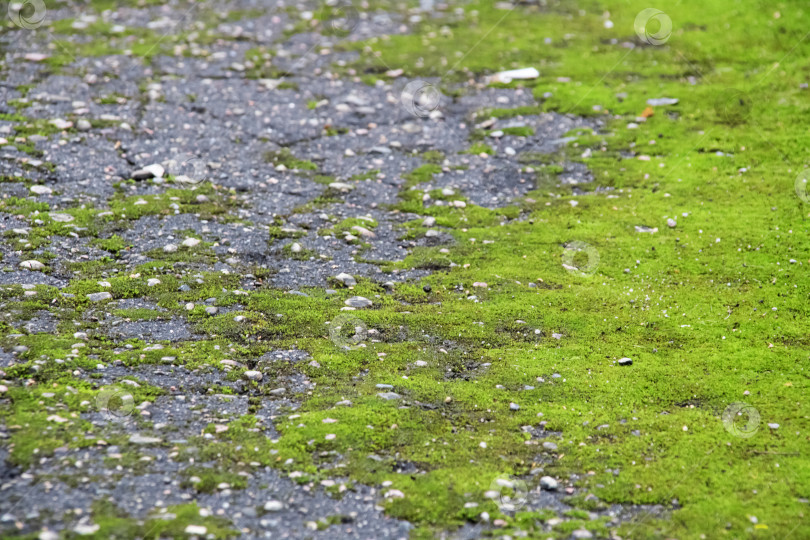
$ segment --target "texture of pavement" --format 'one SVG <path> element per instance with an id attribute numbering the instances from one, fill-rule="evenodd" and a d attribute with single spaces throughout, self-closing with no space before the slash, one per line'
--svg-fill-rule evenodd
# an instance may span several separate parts
<path id="1" fill-rule="evenodd" d="M 22 468 L 7 461 L 8 448 L 0 444 L 0 525 L 4 534 L 95 533 L 92 509 L 99 499 L 111 502 L 124 517 L 173 520 L 169 507 L 196 501 L 202 516 L 222 517 L 246 538 L 408 538 L 411 524 L 385 516 L 380 503 L 385 488 L 336 479 L 302 484 L 280 470 L 254 462 L 238 487 L 223 483 L 206 490 L 195 489 L 195 469 L 216 466 L 193 457 L 201 448 L 186 444 L 212 424 L 226 426 L 250 409 L 262 434 L 274 439 L 276 420 L 293 414 L 313 384 L 295 367 L 311 360 L 304 351 L 277 349 L 264 360 L 287 365 L 277 398 L 252 405 L 246 381 L 229 376 L 230 369 L 198 370 L 159 352 L 164 347 L 205 342 L 207 334 L 145 293 L 121 295 L 72 313 L 56 301 L 82 294 L 63 290 L 89 274 L 104 294 L 106 279 L 132 274 L 137 266 L 153 261 L 172 261 L 175 278 L 202 280 L 207 271 L 235 277 L 234 288 L 245 293 L 273 287 L 296 295 L 304 287 L 332 288 L 341 272 L 381 283 L 403 283 L 425 277 L 431 268 L 392 269 L 417 247 L 450 245 L 452 236 L 428 220 L 411 236 L 404 225 L 426 217 L 392 208 L 407 190 L 440 191 L 428 204 L 502 208 L 535 189 L 537 179 L 517 157 L 524 152 L 555 152 L 572 128 L 598 128 L 596 121 L 558 114 L 541 114 L 498 121 L 487 128 L 533 127 L 533 135 L 488 137 L 493 154 L 467 153 L 482 108 L 533 105 L 532 93 L 473 80 L 459 96 L 444 96 L 427 81 L 405 80 L 394 71 L 371 86 L 344 66 L 361 52 L 335 46 L 340 42 L 405 32 L 415 17 L 432 17 L 433 11 L 368 9 L 341 18 L 341 35 L 307 23 L 318 6 L 297 3 L 238 1 L 124 5 L 106 10 L 64 4 L 47 8 L 47 24 L 29 29 L 7 26 L 2 35 L 3 79 L 0 89 L 0 195 L 7 204 L 0 212 L 3 287 L 21 285 L 4 293 L 0 307 L 4 322 L 31 334 L 55 334 L 58 328 L 92 326 L 91 337 L 109 340 L 112 353 L 126 355 L 129 339 L 144 340 L 161 360 L 147 366 L 101 357 L 97 369 L 82 368 L 78 379 L 97 386 L 134 379 L 166 392 L 149 404 L 123 403 L 123 415 L 90 406 L 80 419 L 90 423 L 84 438 L 119 436 L 125 447 L 99 440 L 79 448 L 62 447 Z M 43 284 L 60 290 L 51 307 L 22 315 L 15 304 Z M 568 163 L 561 177 L 567 186 L 586 186 L 590 175 L 584 167 Z M 556 493 L 538 491 L 532 505 L 563 511 L 566 507 Z M 12 336 L 6 337 L 0 368 L 9 369 L 18 364 Z M 213 298 L 198 305 L 220 314 L 241 309 L 240 302 L 216 306 Z M 416 181 L 408 174 L 433 159 L 439 171 Z M 455 535 L 475 539 L 488 526 L 467 525 Z M 598 511 L 617 523 L 630 509 L 615 507 Z M 75 210 L 96 210 L 87 221 Z M 0 441 L 15 427 L 1 425 Z M 108 46 L 109 54 L 82 53 Z M 117 236 L 122 246 L 98 241 Z M 38 204 L 49 217 L 37 220 Z M 77 349 L 88 338 L 79 331 Z M 68 56 L 55 70 L 53 59 Z"/>

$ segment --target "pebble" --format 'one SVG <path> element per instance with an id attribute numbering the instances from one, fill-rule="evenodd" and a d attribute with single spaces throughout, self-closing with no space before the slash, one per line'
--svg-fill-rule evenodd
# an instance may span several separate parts
<path id="1" fill-rule="evenodd" d="M 302 246 L 298 243 L 292 243 L 290 247 L 290 251 L 293 253 L 300 253 L 302 250 Z"/>
<path id="2" fill-rule="evenodd" d="M 340 191 L 350 191 L 354 189 L 354 185 L 342 182 L 333 182 L 329 184 L 329 188 Z"/>
<path id="3" fill-rule="evenodd" d="M 424 227 L 432 227 L 436 224 L 436 220 L 435 217 L 430 216 L 430 217 L 425 218 L 422 223 L 423 228 Z"/>
<path id="4" fill-rule="evenodd" d="M 91 123 L 88 120 L 84 119 L 80 119 L 79 121 L 78 119 L 76 126 L 77 130 L 82 131 L 89 131 L 92 127 Z"/>
<path id="5" fill-rule="evenodd" d="M 159 164 L 152 164 L 142 168 L 142 170 L 152 174 L 153 177 L 158 178 L 162 178 L 165 172 L 165 170 L 163 166 Z"/>
<path id="6" fill-rule="evenodd" d="M 201 536 L 207 534 L 207 527 L 199 525 L 188 525 L 184 531 L 186 534 L 193 535 L 197 535 Z"/>
<path id="7" fill-rule="evenodd" d="M 205 312 L 209 315 L 214 315 L 218 312 L 218 308 L 214 306 L 210 306 L 205 308 Z"/>
<path id="8" fill-rule="evenodd" d="M 377 393 L 377 396 L 385 400 L 396 400 L 401 398 L 402 396 L 394 392 L 379 392 L 381 393 Z"/>
<path id="9" fill-rule="evenodd" d="M 129 438 L 129 442 L 135 444 L 155 444 L 163 441 L 159 438 L 146 436 L 138 434 L 134 434 Z"/>
<path id="10" fill-rule="evenodd" d="M 200 244 L 201 240 L 197 238 L 189 237 L 188 237 L 183 240 L 182 245 L 188 247 L 194 247 Z"/>
<path id="11" fill-rule="evenodd" d="M 92 302 L 98 302 L 112 299 L 112 294 L 108 292 L 99 292 L 95 293 L 87 294 L 87 298 Z"/>
<path id="12" fill-rule="evenodd" d="M 354 226 L 351 228 L 362 236 L 368 238 L 373 238 L 377 235 L 370 230 L 364 227 L 360 226 Z"/>
<path id="13" fill-rule="evenodd" d="M 676 98 L 669 98 L 665 97 L 663 98 L 652 98 L 647 100 L 647 104 L 654 107 L 657 106 L 662 106 L 675 105 L 680 101 Z"/>
<path id="14" fill-rule="evenodd" d="M 509 405 L 510 410 L 515 411 L 516 411 L 520 410 L 520 406 L 517 404 L 513 402 Z"/>
<path id="15" fill-rule="evenodd" d="M 147 280 L 147 286 L 152 287 L 159 285 L 162 282 L 158 279 L 156 278 L 151 278 Z"/>
<path id="16" fill-rule="evenodd" d="M 252 370 L 248 370 L 243 373 L 243 376 L 247 379 L 253 381 L 261 381 L 263 377 L 262 373 L 259 371 Z"/>
<path id="17" fill-rule="evenodd" d="M 73 126 L 73 122 L 64 120 L 64 119 L 57 118 L 50 121 L 49 123 L 54 126 L 58 129 L 62 130 L 69 129 Z"/>
<path id="18" fill-rule="evenodd" d="M 677 226 L 677 223 L 675 219 L 669 218 L 668 217 L 666 224 L 671 228 L 673 228 Z"/>
<path id="19" fill-rule="evenodd" d="M 578 540 L 582 540 L 589 539 L 593 538 L 593 534 L 586 529 L 577 529 L 572 532 L 572 538 Z"/>
<path id="20" fill-rule="evenodd" d="M 352 275 L 345 273 L 340 273 L 334 277 L 346 286 L 351 287 L 355 286 L 357 283 L 355 279 Z"/>
<path id="21" fill-rule="evenodd" d="M 44 264 L 36 260 L 27 260 L 22 262 L 18 265 L 22 268 L 33 270 L 42 270 L 45 266 Z"/>
<path id="22" fill-rule="evenodd" d="M 372 301 L 364 297 L 358 296 L 354 296 L 347 299 L 344 303 L 347 306 L 357 308 L 362 308 L 369 307 L 373 304 Z"/>
<path id="23" fill-rule="evenodd" d="M 628 366 L 633 364 L 633 360 L 629 358 L 626 357 L 622 358 L 618 361 L 618 365 L 624 366 Z"/>
<path id="24" fill-rule="evenodd" d="M 71 214 L 57 213 L 50 213 L 49 215 L 52 220 L 56 222 L 63 223 L 73 222 L 74 218 Z"/>
<path id="25" fill-rule="evenodd" d="M 166 253 L 173 253 L 177 252 L 178 248 L 179 247 L 175 244 L 169 243 L 171 244 L 168 244 L 163 247 L 163 251 Z"/>
<path id="26" fill-rule="evenodd" d="M 283 502 L 276 500 L 268 500 L 264 505 L 264 510 L 268 512 L 276 512 L 281 511 L 284 507 Z"/>
<path id="27" fill-rule="evenodd" d="M 553 451 L 558 449 L 557 445 L 554 443 L 549 441 L 545 441 L 542 445 L 544 449 L 551 450 Z"/>
<path id="28" fill-rule="evenodd" d="M 558 482 L 553 477 L 547 476 L 543 476 L 540 480 L 540 486 L 543 490 L 552 491 L 556 491 L 559 486 Z"/>
<path id="29" fill-rule="evenodd" d="M 48 195 L 53 193 L 52 189 L 46 186 L 42 185 L 35 185 L 30 188 L 31 192 L 38 195 Z"/>

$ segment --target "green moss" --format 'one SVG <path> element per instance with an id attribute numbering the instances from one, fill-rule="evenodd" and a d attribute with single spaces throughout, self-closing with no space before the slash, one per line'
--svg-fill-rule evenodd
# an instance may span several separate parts
<path id="1" fill-rule="evenodd" d="M 434 175 L 441 173 L 442 170 L 440 166 L 433 163 L 427 163 L 418 167 L 409 173 L 403 175 L 406 181 L 404 188 L 409 188 L 419 184 L 431 181 Z"/>
<path id="2" fill-rule="evenodd" d="M 311 161 L 298 159 L 292 153 L 288 148 L 284 147 L 279 150 L 265 152 L 264 159 L 274 166 L 284 165 L 283 166 L 290 170 L 310 171 L 318 169 L 317 165 Z"/>
<path id="3" fill-rule="evenodd" d="M 469 149 L 465 151 L 465 153 L 477 155 L 480 154 L 485 154 L 494 155 L 494 150 L 488 145 L 484 143 L 475 143 L 471 145 Z"/>

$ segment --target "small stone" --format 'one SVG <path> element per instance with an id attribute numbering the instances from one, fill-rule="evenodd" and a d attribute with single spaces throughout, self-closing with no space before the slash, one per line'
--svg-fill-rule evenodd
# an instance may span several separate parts
<path id="1" fill-rule="evenodd" d="M 436 220 L 435 217 L 430 216 L 430 217 L 425 218 L 422 223 L 422 226 L 428 228 L 432 227 L 436 224 Z"/>
<path id="2" fill-rule="evenodd" d="M 474 282 L 473 285 L 473 287 L 482 288 L 486 288 L 488 287 L 487 283 L 483 282 Z"/>
<path id="3" fill-rule="evenodd" d="M 87 294 L 87 298 L 92 302 L 98 302 L 112 299 L 112 294 L 108 292 L 99 292 L 95 293 Z"/>
<path id="4" fill-rule="evenodd" d="M 44 264 L 36 260 L 27 260 L 22 262 L 18 265 L 22 268 L 33 270 L 42 270 L 45 266 Z"/>
<path id="5" fill-rule="evenodd" d="M 393 489 L 388 491 L 387 491 L 384 496 L 384 497 L 388 499 L 397 498 L 404 498 L 405 496 L 403 492 L 399 490 Z"/>
<path id="6" fill-rule="evenodd" d="M 520 410 L 520 406 L 517 404 L 513 402 L 509 405 L 511 411 L 516 411 Z"/>
<path id="7" fill-rule="evenodd" d="M 357 308 L 363 308 L 371 306 L 373 304 L 372 301 L 364 297 L 358 296 L 354 296 L 347 299 L 344 303 L 347 306 Z"/>
<path id="8" fill-rule="evenodd" d="M 268 512 L 277 512 L 283 510 L 284 506 L 282 502 L 277 500 L 268 500 L 264 505 L 264 510 Z"/>
<path id="9" fill-rule="evenodd" d="M 76 126 L 77 130 L 82 131 L 89 131 L 92 127 L 91 123 L 88 120 L 84 119 L 80 119 L 79 121 L 78 119 Z"/>
<path id="10" fill-rule="evenodd" d="M 350 191 L 354 189 L 354 185 L 342 182 L 333 182 L 329 184 L 329 188 L 340 191 Z"/>
<path id="11" fill-rule="evenodd" d="M 402 396 L 394 392 L 382 392 L 377 394 L 377 396 L 385 400 L 396 400 L 401 398 Z"/>
<path id="12" fill-rule="evenodd" d="M 542 489 L 549 491 L 556 491 L 559 486 L 558 482 L 553 477 L 547 476 L 543 476 L 540 480 L 540 485 Z"/>
<path id="13" fill-rule="evenodd" d="M 199 525 L 188 525 L 184 531 L 186 534 L 193 535 L 197 535 L 201 536 L 207 534 L 207 527 Z"/>
<path id="14" fill-rule="evenodd" d="M 194 247 L 200 244 L 201 240 L 200 239 L 191 237 L 188 237 L 183 240 L 182 245 L 186 247 Z"/>
<path id="15" fill-rule="evenodd" d="M 135 444 L 157 444 L 163 441 L 159 438 L 146 436 L 138 434 L 134 434 L 129 438 L 129 442 Z"/>
<path id="16" fill-rule="evenodd" d="M 425 285 L 424 287 L 423 285 L 423 290 L 425 293 L 429 293 L 432 291 L 432 287 L 429 285 Z"/>
<path id="17" fill-rule="evenodd" d="M 628 366 L 633 364 L 633 360 L 629 358 L 625 357 L 626 358 L 621 358 L 618 362 L 619 365 L 624 366 Z"/>
<path id="18" fill-rule="evenodd" d="M 178 248 L 179 247 L 175 244 L 169 243 L 171 244 L 168 244 L 163 247 L 163 251 L 166 253 L 173 253 L 177 252 Z"/>
<path id="19" fill-rule="evenodd" d="M 356 285 L 356 281 L 354 277 L 346 273 L 341 273 L 334 277 L 346 286 L 348 287 L 352 287 Z"/>
<path id="20" fill-rule="evenodd" d="M 770 429 L 777 429 L 781 426 L 777 423 L 769 423 L 767 424 Z"/>
<path id="21" fill-rule="evenodd" d="M 62 119 L 57 118 L 50 121 L 49 123 L 54 126 L 58 129 L 63 130 L 69 129 L 73 126 L 73 122 Z"/>
<path id="22" fill-rule="evenodd" d="M 290 250 L 292 253 L 300 253 L 302 250 L 302 246 L 298 243 L 297 242 L 292 244 L 291 243 Z"/>
<path id="23" fill-rule="evenodd" d="M 151 173 L 152 177 L 158 178 L 162 178 L 165 172 L 165 170 L 163 166 L 159 164 L 152 164 L 142 168 L 144 169 L 141 170 Z"/>
<path id="24" fill-rule="evenodd" d="M 49 215 L 52 220 L 56 222 L 63 223 L 73 222 L 74 218 L 71 214 L 57 213 L 50 213 Z"/>
<path id="25" fill-rule="evenodd" d="M 147 280 L 147 286 L 152 287 L 159 285 L 162 282 L 158 279 L 156 278 L 151 278 Z"/>
<path id="26" fill-rule="evenodd" d="M 669 98 L 665 97 L 663 98 L 652 98 L 647 100 L 647 104 L 653 107 L 658 106 L 664 106 L 675 105 L 680 101 L 676 98 Z"/>
<path id="27" fill-rule="evenodd" d="M 578 540 L 584 540 L 593 538 L 593 534 L 586 529 L 577 529 L 572 532 L 572 538 Z"/>
<path id="28" fill-rule="evenodd" d="M 675 219 L 669 218 L 667 220 L 667 225 L 671 228 L 673 228 L 677 226 L 677 223 Z"/>
<path id="29" fill-rule="evenodd" d="M 87 536 L 94 535 L 101 527 L 97 524 L 80 524 L 73 527 L 73 532 L 80 536 Z"/>
<path id="30" fill-rule="evenodd" d="M 42 185 L 35 185 L 30 188 L 31 192 L 38 195 L 48 195 L 53 193 L 52 189 L 46 186 Z"/>
<path id="31" fill-rule="evenodd" d="M 209 315 L 214 315 L 218 312 L 218 308 L 214 306 L 209 306 L 205 308 L 205 312 Z"/>
<path id="32" fill-rule="evenodd" d="M 362 236 L 368 238 L 373 238 L 377 235 L 370 230 L 364 227 L 360 226 L 354 226 L 351 228 Z"/>
<path id="33" fill-rule="evenodd" d="M 243 376 L 247 379 L 253 381 L 261 381 L 263 377 L 262 373 L 259 371 L 252 370 L 248 370 L 243 373 Z"/>
<path id="34" fill-rule="evenodd" d="M 552 442 L 548 441 L 547 441 L 542 444 L 543 448 L 549 450 L 554 451 L 558 448 L 556 444 Z"/>

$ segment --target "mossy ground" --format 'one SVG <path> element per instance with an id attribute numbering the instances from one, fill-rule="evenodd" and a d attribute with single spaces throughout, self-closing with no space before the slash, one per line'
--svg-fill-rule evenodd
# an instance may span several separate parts
<path id="1" fill-rule="evenodd" d="M 104 388 L 73 376 L 62 364 L 88 371 L 117 357 L 127 366 L 157 363 L 164 355 L 175 355 L 189 368 L 212 369 L 225 357 L 249 365 L 268 350 L 297 347 L 308 351 L 321 367 L 297 366 L 317 386 L 293 417 L 276 424 L 281 437 L 273 441 L 251 429 L 256 419 L 248 414 L 211 439 L 188 441 L 226 471 L 252 461 L 302 473 L 301 483 L 336 474 L 375 486 L 387 481 L 406 496 L 386 502 L 386 512 L 417 524 L 414 537 L 427 537 L 478 519 L 481 510 L 506 520 L 505 531 L 528 531 L 529 537 L 565 537 L 579 525 L 604 534 L 605 522 L 584 518 L 541 534 L 547 511 L 504 514 L 484 494 L 499 474 L 527 477 L 542 453 L 521 427 L 546 421 L 545 429 L 563 434 L 557 449 L 542 466 L 548 475 L 582 475 L 577 484 L 607 503 L 660 504 L 671 511 L 662 519 L 640 515 L 618 531 L 628 538 L 802 538 L 810 536 L 807 502 L 810 492 L 807 324 L 810 204 L 795 192 L 795 180 L 807 165 L 808 146 L 806 32 L 809 15 L 803 2 L 714 1 L 666 6 L 674 32 L 657 47 L 639 41 L 632 24 L 646 2 L 591 0 L 503 10 L 486 1 L 465 6 L 463 13 L 421 22 L 410 33 L 346 46 L 372 50 L 351 67 L 370 80 L 395 66 L 411 77 L 435 77 L 450 96 L 464 80 L 506 69 L 534 66 L 541 72 L 538 80 L 510 83 L 530 87 L 540 106 L 482 111 L 482 116 L 515 117 L 548 111 L 605 117 L 604 133 L 578 132 L 563 154 L 587 164 L 602 191 L 583 197 L 545 186 L 505 209 L 423 207 L 419 185 L 441 170 L 441 156 L 424 155 L 424 164 L 409 175 L 398 209 L 434 216 L 457 240 L 446 252 L 424 247 L 396 266 L 433 269 L 421 283 L 398 284 L 391 292 L 368 279 L 328 297 L 321 289 L 304 289 L 306 298 L 267 288 L 242 295 L 237 277 L 204 272 L 201 278 L 175 277 L 171 259 L 137 267 L 132 274 L 108 279 L 113 298 L 146 298 L 167 311 L 121 310 L 117 316 L 142 320 L 183 315 L 207 338 L 148 351 L 139 339 L 123 354 L 112 355 L 119 343 L 96 337 L 77 347 L 73 332 L 95 328 L 86 294 L 102 290 L 95 276 L 77 275 L 62 292 L 41 285 L 2 322 L 4 348 L 28 347 L 3 377 L 12 382 L 0 417 L 9 428 L 11 462 L 23 466 L 61 446 L 89 446 L 91 426 L 81 418 Z M 110 234 L 93 242 L 114 255 L 128 246 L 107 227 L 116 222 L 181 211 L 226 220 L 233 205 L 227 193 L 204 187 L 141 197 L 115 196 L 105 217 L 99 209 L 71 209 L 71 223 L 51 220 L 48 206 L 25 199 L 3 199 L 0 211 L 42 221 L 22 249 L 34 250 L 78 225 L 86 236 Z M 376 336 L 350 351 L 335 344 L 328 333 L 347 297 L 358 295 L 374 300 L 374 308 L 351 313 Z M 745 401 L 762 419 L 754 436 L 740 437 L 720 419 L 731 404 Z M 141 534 L 144 526 L 98 507 L 99 536 Z M 566 270 L 566 245 L 584 241 L 598 254 L 598 263 L 586 273 Z M 28 335 L 19 326 L 40 310 L 49 310 L 61 320 L 56 335 Z M 285 150 L 267 155 L 267 161 L 292 169 L 315 170 L 317 165 Z M 209 317 L 199 303 L 211 297 L 217 306 L 241 305 L 240 311 Z M 410 407 L 377 398 L 378 384 L 392 385 Z M 154 399 L 161 391 L 144 384 L 132 391 L 137 401 Z M 648 98 L 677 97 L 679 103 L 646 111 Z M 423 474 L 395 473 L 398 462 L 412 462 Z M 362 220 L 339 223 L 336 232 L 371 226 Z M 197 487 L 204 492 L 222 479 L 206 473 Z M 208 531 L 229 535 L 226 524 L 212 519 Z M 471 153 L 495 152 L 479 141 L 470 141 Z M 263 399 L 271 388 L 255 384 L 247 391 Z M 292 368 L 275 364 L 264 371 L 267 378 Z M 199 519 L 195 506 L 171 511 Z M 3 291 L 10 299 L 25 294 L 16 285 Z M 275 239 L 296 236 L 273 224 Z M 574 499 L 572 505 L 588 510 L 588 500 Z M 638 232 L 637 226 L 658 227 L 655 233 Z M 633 366 L 617 365 L 622 357 L 632 357 Z M 147 286 L 148 277 L 160 277 L 160 285 Z M 549 176 L 560 171 L 549 161 Z"/>

